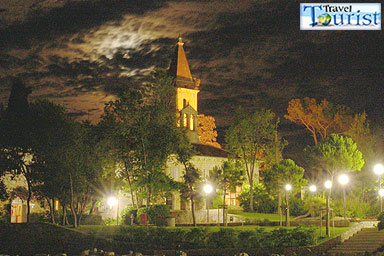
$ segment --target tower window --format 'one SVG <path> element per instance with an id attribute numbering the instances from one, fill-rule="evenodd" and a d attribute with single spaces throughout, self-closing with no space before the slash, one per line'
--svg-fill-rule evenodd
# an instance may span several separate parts
<path id="1" fill-rule="evenodd" d="M 183 99 L 183 107 L 184 109 L 187 105 L 187 103 L 186 99 Z"/>
<path id="2" fill-rule="evenodd" d="M 195 115 L 191 115 L 190 118 L 190 129 L 191 131 L 195 131 Z"/>
<path id="3" fill-rule="evenodd" d="M 188 118 L 187 114 L 184 114 L 183 117 L 183 127 L 187 127 Z"/>

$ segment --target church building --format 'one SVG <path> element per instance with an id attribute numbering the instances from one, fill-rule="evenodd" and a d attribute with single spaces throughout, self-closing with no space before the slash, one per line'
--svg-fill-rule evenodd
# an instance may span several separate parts
<path id="1" fill-rule="evenodd" d="M 170 75 L 174 77 L 177 88 L 176 97 L 176 114 L 178 118 L 177 126 L 181 128 L 187 129 L 187 135 L 191 142 L 194 148 L 196 153 L 191 159 L 191 163 L 200 170 L 203 180 L 208 177 L 209 171 L 216 167 L 220 167 L 228 158 L 229 153 L 222 149 L 213 146 L 200 143 L 199 135 L 197 131 L 198 113 L 198 96 L 200 83 L 199 79 L 192 77 L 184 49 L 184 44 L 179 36 L 179 40 L 176 45 L 175 53 L 169 68 Z M 176 181 L 183 181 L 184 166 L 175 160 L 170 160 L 167 165 L 166 173 Z M 173 192 L 172 198 L 167 199 L 167 204 L 174 210 L 183 210 L 189 208 L 189 203 L 186 203 L 181 200 L 179 192 Z M 237 205 L 236 193 L 231 193 L 228 197 L 227 205 Z"/>

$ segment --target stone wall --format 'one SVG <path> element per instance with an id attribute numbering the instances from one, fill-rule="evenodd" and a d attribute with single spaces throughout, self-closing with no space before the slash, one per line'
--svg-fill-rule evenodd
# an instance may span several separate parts
<path id="1" fill-rule="evenodd" d="M 191 211 L 178 211 L 174 213 L 174 214 L 176 218 L 176 224 L 192 224 L 192 215 Z M 217 224 L 219 218 L 220 223 L 223 223 L 223 210 L 221 209 L 210 209 L 209 212 L 209 224 Z M 195 211 L 196 223 L 199 224 L 207 224 L 207 210 L 197 210 Z M 228 214 L 227 217 L 227 223 L 237 223 L 244 222 L 242 218 L 234 215 Z"/>
<path id="2" fill-rule="evenodd" d="M 348 239 L 359 231 L 364 228 L 369 228 L 377 226 L 378 222 L 379 221 L 364 221 L 357 223 L 353 223 L 351 226 L 351 228 L 342 234 L 341 235 L 341 240 L 342 242 Z"/>

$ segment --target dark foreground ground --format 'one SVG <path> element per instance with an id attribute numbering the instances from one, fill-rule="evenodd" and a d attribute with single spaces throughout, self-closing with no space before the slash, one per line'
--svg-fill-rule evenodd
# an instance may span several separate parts
<path id="1" fill-rule="evenodd" d="M 121 252 L 125 250 L 129 251 L 128 245 L 121 243 L 92 236 L 80 232 L 57 226 L 49 224 L 42 224 L 32 223 L 30 224 L 0 224 L 0 254 L 21 255 L 33 255 L 41 253 L 48 253 L 52 255 L 59 253 L 66 253 L 72 255 L 79 255 L 84 250 L 95 248 L 103 248 L 104 251 L 112 251 Z"/>
<path id="2" fill-rule="evenodd" d="M 122 255 L 127 254 L 131 251 L 138 251 L 146 255 L 178 255 L 176 250 L 147 250 L 145 244 L 139 246 L 123 242 L 110 239 L 105 239 L 70 229 L 46 223 L 42 224 L 33 223 L 31 224 L 0 224 L 0 254 L 15 255 L 25 255 L 48 254 L 53 255 L 61 253 L 65 253 L 68 255 L 80 255 L 82 251 L 96 248 L 101 249 L 107 252 L 114 252 L 118 255 Z M 335 238 L 315 247 L 287 248 L 280 248 L 264 250 L 256 248 L 246 250 L 225 248 L 221 249 L 195 249 L 187 250 L 188 256 L 195 255 L 195 256 L 202 255 L 225 255 L 232 256 L 240 252 L 245 251 L 250 255 L 266 256 L 273 255 L 277 255 L 275 253 L 283 254 L 287 256 L 292 255 L 322 255 L 329 248 L 333 246 L 341 240 L 339 238 Z"/>

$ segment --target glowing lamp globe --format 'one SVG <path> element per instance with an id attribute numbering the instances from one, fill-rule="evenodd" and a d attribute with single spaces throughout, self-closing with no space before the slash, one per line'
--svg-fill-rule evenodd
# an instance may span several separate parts
<path id="1" fill-rule="evenodd" d="M 339 176 L 338 180 L 341 185 L 346 185 L 349 181 L 349 177 L 347 175 L 343 174 Z"/>
<path id="2" fill-rule="evenodd" d="M 317 188 L 315 185 L 311 185 L 309 188 L 310 191 L 312 192 L 316 192 Z"/>
<path id="3" fill-rule="evenodd" d="M 376 164 L 374 167 L 374 173 L 377 175 L 382 175 L 384 172 L 384 166 L 381 164 Z"/>
<path id="4" fill-rule="evenodd" d="M 324 185 L 326 187 L 324 188 L 330 189 L 332 186 L 332 181 L 328 180 L 327 180 Z"/>
<path id="5" fill-rule="evenodd" d="M 210 194 L 213 190 L 213 189 L 212 185 L 208 184 L 207 184 L 205 185 L 204 185 L 203 189 L 206 194 Z"/>
<path id="6" fill-rule="evenodd" d="M 379 192 L 379 194 L 382 198 L 384 195 L 384 189 L 380 189 Z"/>
<path id="7" fill-rule="evenodd" d="M 285 188 L 288 192 L 289 191 L 292 189 L 292 186 L 289 184 L 286 184 Z"/>
<path id="8" fill-rule="evenodd" d="M 112 196 L 107 199 L 107 204 L 111 207 L 115 206 L 116 204 L 117 206 L 118 200 L 115 196 Z"/>

